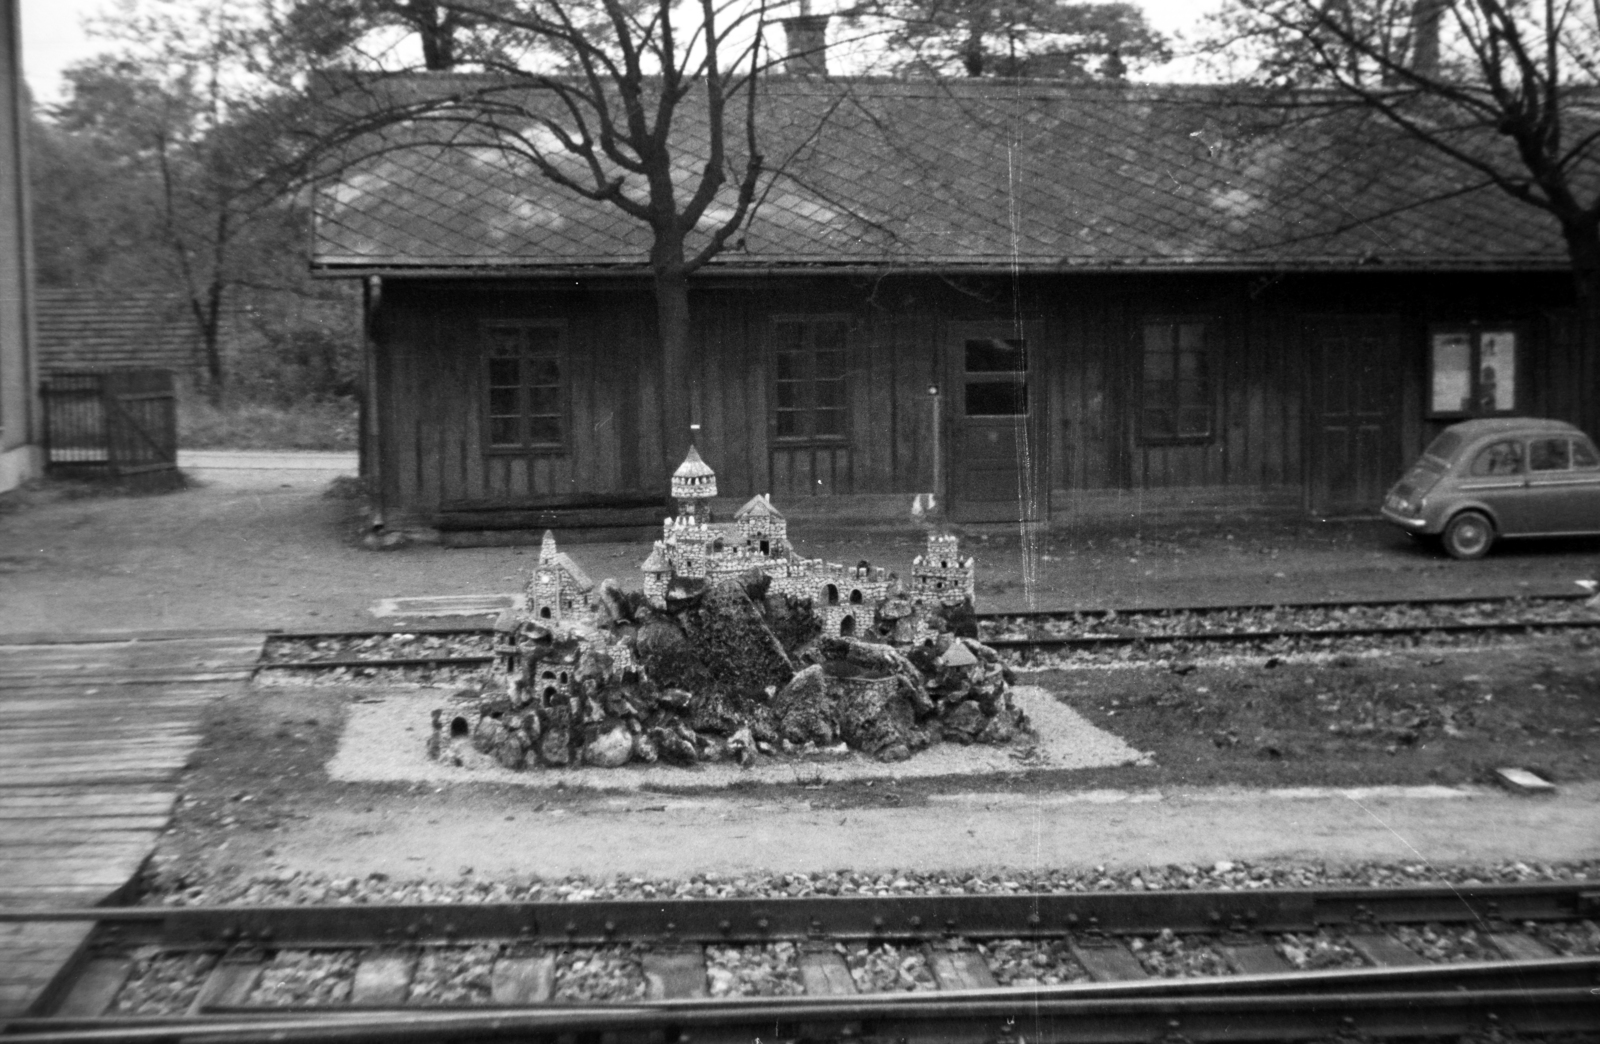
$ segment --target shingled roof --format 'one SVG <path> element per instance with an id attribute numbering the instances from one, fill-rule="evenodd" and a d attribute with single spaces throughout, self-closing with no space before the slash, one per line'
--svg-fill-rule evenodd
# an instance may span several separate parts
<path id="1" fill-rule="evenodd" d="M 1381 124 L 1354 127 L 1350 120 L 1283 119 L 1220 88 L 1012 83 L 911 83 L 772 79 L 763 87 L 761 123 L 768 174 L 744 236 L 712 263 L 714 269 L 819 268 L 1101 270 L 1224 268 L 1553 268 L 1566 262 L 1555 223 Z M 325 272 L 352 271 L 645 269 L 650 234 L 630 216 L 554 187 L 524 163 L 489 146 L 450 147 L 415 142 L 354 166 L 316 193 L 314 265 Z M 686 111 L 676 147 L 688 157 L 706 149 L 703 121 Z M 729 212 L 731 187 L 707 217 Z"/>
<path id="2" fill-rule="evenodd" d="M 38 352 L 41 370 L 100 369 L 111 367 L 160 367 L 184 371 L 197 364 L 200 339 L 184 301 L 174 295 L 151 290 L 44 288 L 35 291 Z"/>

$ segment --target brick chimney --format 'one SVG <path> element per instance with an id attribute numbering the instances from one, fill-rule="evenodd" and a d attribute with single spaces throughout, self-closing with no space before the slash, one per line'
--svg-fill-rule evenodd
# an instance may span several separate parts
<path id="1" fill-rule="evenodd" d="M 781 20 L 788 44 L 784 70 L 792 76 L 827 78 L 826 55 L 826 30 L 830 16 L 811 14 L 809 0 L 801 0 L 800 14 Z"/>
<path id="2" fill-rule="evenodd" d="M 1440 43 L 1441 23 L 1445 8 L 1444 0 L 1414 0 L 1410 25 L 1411 44 L 1410 67 L 1413 72 L 1425 77 L 1437 77 L 1440 72 Z"/>

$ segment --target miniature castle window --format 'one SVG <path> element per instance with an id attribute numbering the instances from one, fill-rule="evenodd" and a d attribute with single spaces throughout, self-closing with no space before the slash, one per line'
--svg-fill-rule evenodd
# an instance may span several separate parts
<path id="1" fill-rule="evenodd" d="M 850 604 L 862 604 L 863 600 L 863 592 L 859 589 L 853 589 L 849 597 Z"/>
<path id="2" fill-rule="evenodd" d="M 466 737 L 470 732 L 470 727 L 465 717 L 457 716 L 452 719 L 450 727 L 450 734 L 452 738 Z"/>
<path id="3" fill-rule="evenodd" d="M 848 321 L 842 317 L 777 320 L 774 325 L 774 351 L 772 361 L 772 419 L 774 439 L 791 442 L 809 441 L 842 442 L 848 437 L 847 368 Z"/>
<path id="4" fill-rule="evenodd" d="M 854 615 L 850 615 L 842 618 L 840 623 L 839 632 L 841 636 L 846 637 L 853 636 L 856 628 L 856 621 Z"/>
<path id="5" fill-rule="evenodd" d="M 544 619 L 550 619 L 552 615 L 551 610 L 549 606 L 542 606 L 539 611 L 539 616 Z"/>
<path id="6" fill-rule="evenodd" d="M 770 544 L 768 540 L 762 539 L 759 543 L 760 552 L 765 555 L 770 553 Z"/>
<path id="7" fill-rule="evenodd" d="M 825 595 L 826 603 L 830 605 L 834 605 L 838 604 L 839 598 L 839 591 L 836 585 L 832 584 L 828 584 L 825 589 Z"/>
<path id="8" fill-rule="evenodd" d="M 564 450 L 567 426 L 562 331 L 560 324 L 517 322 L 487 324 L 482 330 L 485 347 L 486 410 L 485 445 L 488 451 L 497 453 L 536 450 Z"/>

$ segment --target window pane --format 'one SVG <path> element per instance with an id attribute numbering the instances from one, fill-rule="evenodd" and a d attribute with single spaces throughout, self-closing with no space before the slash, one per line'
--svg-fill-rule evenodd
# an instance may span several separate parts
<path id="1" fill-rule="evenodd" d="M 1210 429 L 1210 417 L 1208 409 L 1202 408 L 1187 407 L 1180 410 L 1179 436 L 1197 436 L 1209 434 Z"/>
<path id="2" fill-rule="evenodd" d="M 1184 323 L 1177 326 L 1177 347 L 1180 352 L 1200 353 L 1203 349 L 1204 343 L 1204 325 L 1199 323 Z"/>
<path id="3" fill-rule="evenodd" d="M 969 373 L 1012 372 L 1026 372 L 1026 352 L 1024 340 L 1019 338 L 1000 339 L 996 338 L 968 339 L 965 344 L 965 370 Z"/>
<path id="4" fill-rule="evenodd" d="M 1586 468 L 1600 466 L 1600 456 L 1597 456 L 1595 448 L 1585 437 L 1573 441 L 1573 467 Z"/>
<path id="5" fill-rule="evenodd" d="M 780 410 L 775 413 L 775 435 L 780 438 L 797 437 L 804 434 L 801 427 L 800 414 L 795 411 L 787 410 Z"/>
<path id="6" fill-rule="evenodd" d="M 814 415 L 816 436 L 841 437 L 845 431 L 845 411 L 834 409 L 832 410 L 817 410 Z"/>
<path id="7" fill-rule="evenodd" d="M 519 391 L 516 387 L 504 388 L 492 388 L 489 392 L 489 413 L 494 416 L 510 416 L 515 417 L 519 412 Z"/>
<path id="8" fill-rule="evenodd" d="M 846 347 L 848 330 L 847 323 L 840 321 L 818 323 L 814 325 L 815 333 L 815 346 L 818 351 L 843 351 Z"/>
<path id="9" fill-rule="evenodd" d="M 531 417 L 529 421 L 529 434 L 531 442 L 537 444 L 559 443 L 561 439 L 561 425 L 558 417 Z"/>
<path id="10" fill-rule="evenodd" d="M 1169 380 L 1154 380 L 1148 379 L 1144 382 L 1143 403 L 1147 408 L 1156 409 L 1161 409 L 1173 406 L 1176 393 L 1176 382 Z"/>
<path id="11" fill-rule="evenodd" d="M 1515 398 L 1516 370 L 1515 333 L 1510 331 L 1487 331 L 1481 334 L 1479 341 L 1479 398 L 1485 410 L 1506 411 L 1514 410 Z"/>
<path id="12" fill-rule="evenodd" d="M 1146 408 L 1143 412 L 1143 435 L 1147 438 L 1171 438 L 1176 436 L 1176 430 L 1173 421 L 1173 414 L 1166 410 Z"/>
<path id="13" fill-rule="evenodd" d="M 1431 348 L 1432 373 L 1430 407 L 1433 412 L 1468 412 L 1472 406 L 1471 342 L 1469 333 L 1443 333 L 1434 335 Z"/>
<path id="14" fill-rule="evenodd" d="M 519 359 L 513 358 L 496 358 L 489 361 L 489 383 L 493 386 L 516 386 L 520 384 L 521 365 Z"/>
<path id="15" fill-rule="evenodd" d="M 842 408 L 845 404 L 845 393 L 843 381 L 818 381 L 815 385 L 815 397 L 814 404 L 820 408 Z"/>
<path id="16" fill-rule="evenodd" d="M 1018 416 L 1027 414 L 1027 385 L 1019 380 L 993 383 L 968 383 L 966 387 L 966 416 Z"/>
<path id="17" fill-rule="evenodd" d="M 1567 438 L 1536 439 L 1529 444 L 1529 466 L 1531 471 L 1566 470 L 1569 466 L 1569 442 Z"/>
<path id="18" fill-rule="evenodd" d="M 521 330 L 517 328 L 498 327 L 486 330 L 490 356 L 515 358 L 522 353 L 524 341 Z"/>
<path id="19" fill-rule="evenodd" d="M 1200 406 L 1205 406 L 1207 398 L 1204 385 L 1198 381 L 1186 380 L 1177 382 L 1176 389 L 1179 405 L 1187 407 Z"/>
<path id="20" fill-rule="evenodd" d="M 514 417 L 491 417 L 490 422 L 490 444 L 497 446 L 513 446 L 522 444 L 518 429 L 518 419 Z"/>
<path id="21" fill-rule="evenodd" d="M 560 380 L 560 365 L 557 359 L 545 356 L 539 356 L 528 359 L 529 371 L 529 382 L 535 384 L 557 384 Z"/>
<path id="22" fill-rule="evenodd" d="M 1491 445 L 1479 451 L 1469 470 L 1471 475 L 1480 477 L 1513 475 L 1521 472 L 1523 457 L 1522 443 L 1516 441 L 1502 441 Z"/>
<path id="23" fill-rule="evenodd" d="M 1174 364 L 1171 327 L 1165 324 L 1147 324 L 1144 328 L 1144 374 L 1147 379 L 1164 379 L 1173 376 Z"/>
<path id="24" fill-rule="evenodd" d="M 843 352 L 833 351 L 818 352 L 816 356 L 815 376 L 819 379 L 825 379 L 842 377 L 845 372 L 845 356 Z"/>
<path id="25" fill-rule="evenodd" d="M 1177 376 L 1183 380 L 1203 380 L 1205 375 L 1204 356 L 1197 352 L 1180 352 L 1177 356 Z"/>
<path id="26" fill-rule="evenodd" d="M 803 405 L 801 390 L 801 385 L 793 382 L 781 382 L 775 385 L 775 405 L 781 409 L 790 409 L 797 408 Z"/>
<path id="27" fill-rule="evenodd" d="M 775 361 L 776 365 L 775 371 L 777 380 L 799 380 L 807 377 L 805 356 L 795 353 L 786 353 L 777 354 Z"/>
<path id="28" fill-rule="evenodd" d="M 535 415 L 554 415 L 561 413 L 561 400 L 559 389 L 555 387 L 537 387 L 529 389 L 528 396 L 528 413 Z"/>

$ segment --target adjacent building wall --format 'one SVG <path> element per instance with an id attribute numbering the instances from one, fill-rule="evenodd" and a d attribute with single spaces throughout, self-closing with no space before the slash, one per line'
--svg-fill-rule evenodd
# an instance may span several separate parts
<path id="1" fill-rule="evenodd" d="M 0 492 L 13 487 L 41 471 L 39 417 L 32 339 L 31 266 L 25 148 L 27 99 L 21 70 L 21 38 L 17 0 L 0 0 Z"/>
<path id="2" fill-rule="evenodd" d="M 1023 316 L 1034 336 L 1035 421 L 1029 435 L 1056 518 L 1078 512 L 1309 508 L 1313 481 L 1327 470 L 1320 411 L 1335 398 L 1326 382 L 1356 379 L 1344 359 L 1353 329 L 1367 340 L 1365 382 L 1387 398 L 1378 468 L 1396 470 L 1443 425 L 1422 416 L 1428 323 L 1438 321 L 1517 321 L 1528 331 L 1525 412 L 1562 405 L 1560 359 L 1549 351 L 1548 309 L 1562 305 L 1566 282 L 1541 275 L 1264 275 L 1083 276 L 1024 279 L 786 277 L 702 283 L 691 302 L 700 352 L 697 442 L 729 502 L 768 491 L 786 513 L 903 516 L 913 495 L 937 487 L 933 467 L 951 468 L 949 416 L 937 431 L 928 388 L 949 385 L 955 371 L 950 324 Z M 420 281 L 386 278 L 374 335 L 384 500 L 388 518 L 430 524 L 452 509 L 507 509 L 581 503 L 599 496 L 661 498 L 668 469 L 660 457 L 659 363 L 653 345 L 654 311 L 647 283 L 597 280 L 581 283 Z M 483 323 L 510 318 L 559 323 L 566 334 L 569 444 L 562 453 L 484 454 Z M 775 321 L 796 316 L 839 316 L 848 321 L 848 438 L 843 445 L 786 446 L 773 436 L 771 363 Z M 1142 438 L 1139 427 L 1143 324 L 1160 318 L 1195 318 L 1206 323 L 1214 434 L 1202 440 L 1161 445 Z"/>

